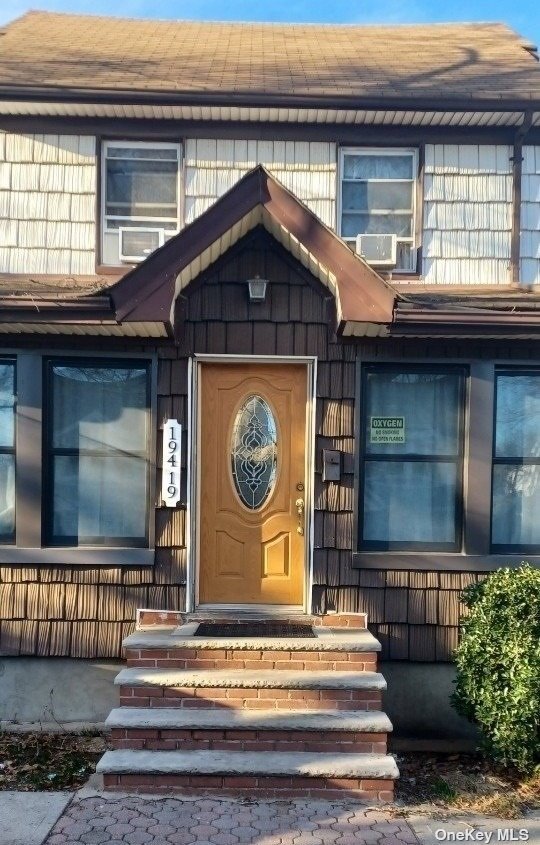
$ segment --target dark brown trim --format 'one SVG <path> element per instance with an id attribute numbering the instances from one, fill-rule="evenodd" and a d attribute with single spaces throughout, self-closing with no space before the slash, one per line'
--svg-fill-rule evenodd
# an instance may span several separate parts
<path id="1" fill-rule="evenodd" d="M 466 462 L 466 486 L 464 502 L 465 514 L 464 548 L 468 555 L 489 556 L 490 548 L 491 488 L 491 463 L 493 432 L 494 382 L 494 361 L 473 361 L 470 365 L 468 428 Z"/>
<path id="2" fill-rule="evenodd" d="M 45 323 L 49 322 L 74 324 L 72 323 L 84 324 L 100 322 L 115 323 L 115 316 L 109 296 L 90 296 L 69 300 L 57 300 L 14 298 L 0 298 L 0 323 L 6 322 Z"/>
<path id="3" fill-rule="evenodd" d="M 416 182 L 415 233 L 416 256 L 415 275 L 421 278 L 422 272 L 423 240 L 424 208 L 424 182 L 425 160 L 425 143 L 418 144 L 418 170 Z"/>
<path id="4" fill-rule="evenodd" d="M 523 123 L 516 132 L 513 145 L 512 164 L 512 219 L 511 242 L 511 284 L 519 287 L 520 279 L 521 218 L 522 178 L 523 146 L 524 140 L 532 125 L 533 114 L 529 111 L 524 116 Z"/>
<path id="5" fill-rule="evenodd" d="M 0 127 L 6 131 L 63 134 L 88 134 L 114 140 L 155 140 L 178 143 L 178 139 L 203 138 L 252 140 L 304 140 L 332 142 L 341 145 L 359 145 L 359 127 L 354 124 L 329 124 L 276 122 L 268 123 L 241 121 L 193 121 L 161 119 L 125 119 L 121 121 L 108 118 L 14 116 L 0 115 Z M 417 146 L 423 143 L 504 143 L 513 144 L 516 132 L 516 126 L 496 127 L 439 127 L 421 126 L 365 125 L 361 131 L 361 143 L 366 146 L 391 145 Z M 540 142 L 540 127 L 532 127 L 527 140 L 532 144 Z"/>
<path id="6" fill-rule="evenodd" d="M 4 546 L 0 546 L 0 565 L 32 566 L 31 567 L 48 565 L 53 566 L 81 566 L 95 568 L 122 566 L 137 567 L 153 566 L 155 561 L 155 550 L 151 548 L 110 548 L 106 547 L 94 548 L 61 548 L 57 547 L 43 548 Z"/>
<path id="7" fill-rule="evenodd" d="M 249 172 L 203 214 L 110 288 L 118 320 L 170 322 L 175 294 L 176 277 L 179 273 L 241 220 L 258 207 L 262 207 L 278 224 L 282 226 L 336 277 L 342 319 L 383 324 L 391 323 L 395 298 L 393 289 L 289 191 L 276 181 L 266 169 L 260 165 Z"/>
<path id="8" fill-rule="evenodd" d="M 478 572 L 490 572 L 504 567 L 513 568 L 518 568 L 525 559 L 535 567 L 540 567 L 540 555 L 534 555 L 473 555 L 447 554 L 439 552 L 427 553 L 397 553 L 387 552 L 381 553 L 355 552 L 352 557 L 352 567 L 358 569 L 399 570 Z"/>
<path id="9" fill-rule="evenodd" d="M 499 310 L 470 306 L 457 306 L 453 309 L 437 307 L 435 303 L 429 308 L 425 303 L 416 305 L 398 305 L 392 324 L 389 328 L 389 335 L 395 337 L 481 337 L 485 338 L 510 336 L 537 337 L 540 333 L 540 310 Z"/>
<path id="10" fill-rule="evenodd" d="M 540 101 L 532 97 L 520 99 L 515 97 L 501 98 L 497 95 L 490 97 L 431 97 L 396 95 L 386 97 L 383 93 L 375 97 L 358 94 L 307 95 L 285 94 L 254 89 L 246 92 L 231 91 L 223 89 L 209 93 L 158 89 L 139 90 L 115 88 L 93 88 L 70 86 L 31 86 L 2 84 L 0 88 L 0 100 L 6 101 L 41 102 L 53 102 L 136 105 L 150 103 L 154 105 L 239 106 L 248 107 L 305 108 L 352 109 L 405 111 L 464 112 L 511 112 L 531 110 L 540 110 Z"/>

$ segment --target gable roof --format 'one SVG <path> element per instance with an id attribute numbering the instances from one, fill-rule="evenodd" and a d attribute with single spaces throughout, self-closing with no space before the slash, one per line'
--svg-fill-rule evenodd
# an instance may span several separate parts
<path id="1" fill-rule="evenodd" d="M 172 325 L 175 299 L 186 286 L 250 230 L 261 224 L 294 256 L 335 295 L 338 318 L 341 324 L 352 322 L 376 334 L 392 321 L 395 292 L 368 264 L 261 165 L 250 171 L 204 213 L 109 289 L 119 321 L 140 322 L 163 322 Z"/>
<path id="2" fill-rule="evenodd" d="M 204 97 L 255 103 L 270 99 L 318 101 L 370 101 L 405 103 L 409 100 L 476 101 L 517 102 L 540 101 L 540 71 L 532 54 L 534 47 L 510 28 L 500 23 L 480 23 L 380 26 L 229 23 L 124 19 L 31 11 L 7 26 L 0 40 L 0 90 L 4 93 L 23 89 L 106 92 L 113 98 L 123 92 L 191 97 L 203 101 Z"/>

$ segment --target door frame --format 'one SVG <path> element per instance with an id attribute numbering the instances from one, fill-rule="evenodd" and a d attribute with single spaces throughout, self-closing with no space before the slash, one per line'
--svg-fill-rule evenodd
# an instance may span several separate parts
<path id="1" fill-rule="evenodd" d="M 289 356 L 206 354 L 196 354 L 190 359 L 188 375 L 188 422 L 187 464 L 186 543 L 187 551 L 186 574 L 186 613 L 195 612 L 199 607 L 200 530 L 199 522 L 200 506 L 200 463 L 198 459 L 200 452 L 200 389 L 201 371 L 205 364 L 217 363 L 228 364 L 281 364 L 285 366 L 303 364 L 306 369 L 307 408 L 306 423 L 305 510 L 306 528 L 305 532 L 304 593 L 303 605 L 291 607 L 285 606 L 279 608 L 279 612 L 289 612 L 311 613 L 313 573 L 314 523 L 315 424 L 317 362 L 316 356 Z M 270 607 L 265 605 L 224 605 L 202 605 L 201 609 L 209 610 L 216 609 L 272 613 Z"/>

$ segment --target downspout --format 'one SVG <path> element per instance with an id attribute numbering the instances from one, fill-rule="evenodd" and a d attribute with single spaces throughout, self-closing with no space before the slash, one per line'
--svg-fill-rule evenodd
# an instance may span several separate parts
<path id="1" fill-rule="evenodd" d="M 510 259 L 511 281 L 511 287 L 520 287 L 520 281 L 521 208 L 522 182 L 523 142 L 532 125 L 533 112 L 530 110 L 523 113 L 523 121 L 516 131 L 514 138 L 512 161 L 512 183 L 513 187 L 512 204 L 511 255 Z"/>

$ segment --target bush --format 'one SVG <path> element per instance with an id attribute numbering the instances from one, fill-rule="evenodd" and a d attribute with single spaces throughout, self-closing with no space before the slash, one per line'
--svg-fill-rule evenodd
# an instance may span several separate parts
<path id="1" fill-rule="evenodd" d="M 540 761 L 540 570 L 523 563 L 518 569 L 500 569 L 478 584 L 473 585 L 464 591 L 462 600 L 471 613 L 462 620 L 461 639 L 455 654 L 457 666 L 457 679 L 452 701 L 457 711 L 478 725 L 482 733 L 484 747 L 489 756 L 505 765 L 512 764 L 523 772 L 531 772 Z"/>

